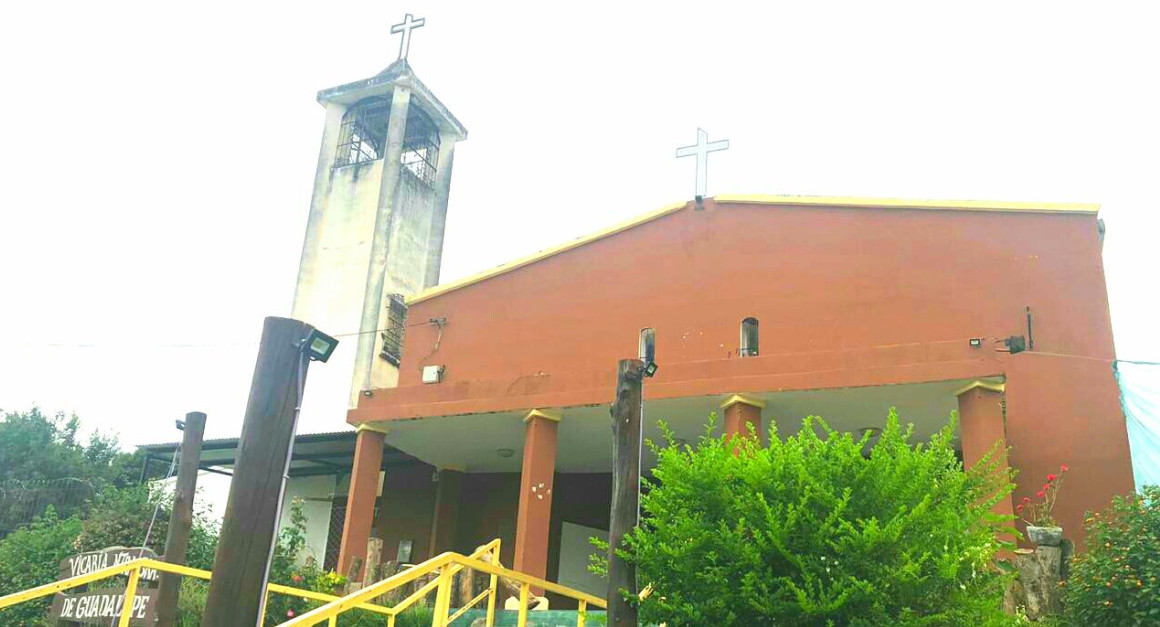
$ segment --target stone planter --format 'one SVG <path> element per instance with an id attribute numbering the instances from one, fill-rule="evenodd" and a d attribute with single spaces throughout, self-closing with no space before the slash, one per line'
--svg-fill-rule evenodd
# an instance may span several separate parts
<path id="1" fill-rule="evenodd" d="M 1061 544 L 1063 536 L 1063 530 L 1059 527 L 1041 527 L 1029 525 L 1026 528 L 1026 534 L 1030 542 L 1038 546 L 1046 546 L 1055 547 Z"/>

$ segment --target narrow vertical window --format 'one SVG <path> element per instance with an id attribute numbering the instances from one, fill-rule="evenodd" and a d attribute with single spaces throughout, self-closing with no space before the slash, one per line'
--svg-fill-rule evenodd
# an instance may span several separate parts
<path id="1" fill-rule="evenodd" d="M 655 362 L 655 332 L 653 328 L 645 328 L 641 330 L 638 351 L 640 360 L 646 364 L 651 362 Z"/>
<path id="2" fill-rule="evenodd" d="M 759 345 L 758 319 L 751 317 L 747 317 L 741 322 L 739 355 L 743 357 L 758 356 Z"/>
<path id="3" fill-rule="evenodd" d="M 387 322 L 381 334 L 382 340 L 382 349 L 379 356 L 397 367 L 400 363 L 407 311 L 404 297 L 400 294 L 390 294 L 388 298 Z"/>

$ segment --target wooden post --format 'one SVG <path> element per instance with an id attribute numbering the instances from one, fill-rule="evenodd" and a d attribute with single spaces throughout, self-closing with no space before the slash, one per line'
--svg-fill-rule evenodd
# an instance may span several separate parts
<path id="1" fill-rule="evenodd" d="M 167 562 L 184 566 L 193 520 L 193 508 L 206 418 L 206 414 L 199 412 L 191 412 L 186 414 L 173 504 L 163 558 Z M 175 625 L 182 577 L 176 574 L 162 572 L 160 576 L 157 605 L 156 627 L 171 627 Z"/>
<path id="2" fill-rule="evenodd" d="M 642 401 L 643 362 L 637 358 L 619 361 L 615 402 L 611 406 L 612 426 L 614 439 L 613 462 L 613 484 L 609 534 L 607 617 L 609 627 L 638 627 L 637 609 L 623 598 L 620 590 L 627 590 L 631 595 L 636 595 L 635 567 L 617 555 L 615 550 L 622 547 L 624 536 L 634 528 L 637 523 L 639 510 Z"/>
<path id="3" fill-rule="evenodd" d="M 264 593 L 275 537 L 286 472 L 300 399 L 299 386 L 304 383 L 308 362 L 302 351 L 301 343 L 313 329 L 309 325 L 292 319 L 268 317 L 265 322 L 238 448 L 236 462 L 214 564 L 202 627 L 233 625 L 241 627 L 258 626 L 262 617 Z"/>

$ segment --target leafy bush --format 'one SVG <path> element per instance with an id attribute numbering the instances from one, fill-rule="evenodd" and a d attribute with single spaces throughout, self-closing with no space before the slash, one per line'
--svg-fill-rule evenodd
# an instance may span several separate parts
<path id="1" fill-rule="evenodd" d="M 44 515 L 25 528 L 16 531 L 0 540 L 0 596 L 55 581 L 59 575 L 59 562 L 76 553 L 74 542 L 80 533 L 82 522 L 76 516 L 61 520 L 56 514 L 55 510 L 50 507 Z M 11 626 L 35 626 L 46 613 L 51 601 L 50 597 L 40 601 L 23 603 L 0 611 L 0 625 Z"/>
<path id="2" fill-rule="evenodd" d="M 1104 513 L 1089 514 L 1085 522 L 1087 552 L 1077 556 L 1072 565 L 1065 595 L 1066 612 L 1073 623 L 1087 627 L 1160 625 L 1160 486 L 1148 486 L 1139 494 L 1117 497 Z"/>
<path id="3" fill-rule="evenodd" d="M 999 608 L 1004 577 L 994 566 L 998 527 L 1011 519 L 993 514 L 990 509 L 1013 489 L 1008 475 L 1001 473 L 994 453 L 965 473 L 953 449 L 954 419 L 925 445 L 909 445 L 913 427 L 903 427 L 892 410 L 878 441 L 866 456 L 870 434 L 858 440 L 830 429 L 820 418 L 807 418 L 798 434 L 762 447 L 749 438 L 734 455 L 735 443 L 705 435 L 696 448 L 676 445 L 664 424 L 668 447 L 652 446 L 658 457 L 654 483 L 642 498 L 643 523 L 628 537 L 623 555 L 637 564 L 639 582 L 652 584 L 653 592 L 640 606 L 641 624 L 760 626 L 983 626 L 1012 624 Z"/>

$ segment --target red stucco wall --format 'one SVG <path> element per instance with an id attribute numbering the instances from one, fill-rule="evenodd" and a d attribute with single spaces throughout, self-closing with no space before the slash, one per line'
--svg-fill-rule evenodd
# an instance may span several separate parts
<path id="1" fill-rule="evenodd" d="M 1076 530 L 1084 509 L 1103 506 L 1112 494 L 1132 489 L 1127 442 L 1111 367 L 1114 351 L 1095 215 L 723 204 L 709 203 L 704 212 L 688 208 L 523 267 L 412 305 L 398 389 L 378 391 L 349 415 L 352 422 L 608 402 L 612 394 L 616 360 L 635 355 L 638 329 L 655 327 L 660 372 L 645 390 L 648 398 L 887 384 L 1003 375 L 1007 377 L 1008 443 L 1015 448 L 1011 463 L 1022 473 L 1019 497 L 1040 487 L 1040 476 L 1066 462 L 1073 470 L 1059 504 L 1061 521 Z M 1035 350 L 1014 356 L 993 352 L 992 339 L 1025 333 L 1025 306 L 1033 311 Z M 737 358 L 739 322 L 749 315 L 760 319 L 761 357 Z M 446 369 L 443 383 L 423 386 L 418 379 L 423 364 L 443 364 Z M 441 317 L 447 319 L 436 352 L 437 328 L 415 322 Z M 981 350 L 967 346 L 971 337 L 988 338 Z"/>

